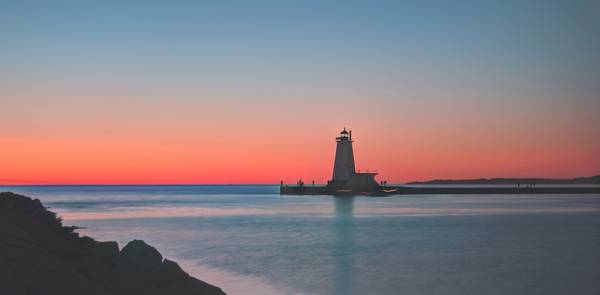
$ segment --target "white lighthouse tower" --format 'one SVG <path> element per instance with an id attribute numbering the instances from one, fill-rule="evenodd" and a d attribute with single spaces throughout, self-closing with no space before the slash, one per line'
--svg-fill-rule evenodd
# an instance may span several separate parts
<path id="1" fill-rule="evenodd" d="M 336 138 L 336 142 L 337 144 L 336 149 L 335 158 L 332 181 L 334 183 L 340 185 L 348 184 L 352 179 L 355 173 L 355 166 L 351 135 L 351 131 L 349 132 L 344 128 L 341 132 L 339 137 Z"/>
<path id="2" fill-rule="evenodd" d="M 335 193 L 344 191 L 359 192 L 367 192 L 378 191 L 380 188 L 375 179 L 376 173 L 372 172 L 362 173 L 356 173 L 353 149 L 352 131 L 348 131 L 344 128 L 340 133 L 340 137 L 336 137 L 336 152 L 332 178 L 327 187 Z"/>

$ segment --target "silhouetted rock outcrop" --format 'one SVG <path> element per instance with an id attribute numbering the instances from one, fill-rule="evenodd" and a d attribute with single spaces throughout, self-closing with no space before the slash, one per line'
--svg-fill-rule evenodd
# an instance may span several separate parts
<path id="1" fill-rule="evenodd" d="M 122 294 L 224 294 L 222 290 L 190 276 L 180 268 L 178 264 L 163 257 L 156 249 L 139 240 L 133 240 L 120 251 L 116 242 L 99 242 L 87 237 L 81 237 L 74 231 L 75 227 L 65 227 L 55 213 L 48 211 L 39 200 L 33 200 L 27 197 L 11 193 L 0 193 L 0 294 L 84 294 L 89 295 Z"/>

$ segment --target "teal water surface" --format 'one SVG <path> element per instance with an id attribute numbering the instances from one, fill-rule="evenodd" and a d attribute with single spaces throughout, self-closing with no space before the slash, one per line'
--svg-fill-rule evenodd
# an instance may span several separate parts
<path id="1" fill-rule="evenodd" d="M 38 186 L 0 187 L 1 191 L 13 191 L 40 199 L 65 218 L 65 223 L 85 227 L 80 232 L 101 240 L 117 240 L 121 246 L 133 238 L 142 239 L 155 246 L 166 256 L 179 262 L 194 275 L 218 285 L 231 294 L 600 294 L 600 195 L 442 195 L 373 197 L 279 196 L 277 186 L 245 186 Z"/>

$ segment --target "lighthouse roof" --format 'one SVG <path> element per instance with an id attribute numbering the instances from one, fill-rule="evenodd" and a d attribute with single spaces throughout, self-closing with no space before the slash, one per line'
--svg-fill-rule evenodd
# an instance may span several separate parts
<path id="1" fill-rule="evenodd" d="M 346 131 L 345 127 L 342 132 L 339 134 L 348 134 L 348 131 Z"/>

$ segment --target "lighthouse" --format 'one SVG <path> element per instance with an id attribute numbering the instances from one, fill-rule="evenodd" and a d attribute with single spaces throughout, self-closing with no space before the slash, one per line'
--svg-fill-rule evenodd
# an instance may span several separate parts
<path id="1" fill-rule="evenodd" d="M 373 172 L 357 172 L 355 166 L 353 146 L 352 131 L 348 130 L 344 128 L 335 139 L 336 143 L 335 158 L 333 168 L 333 174 L 331 180 L 328 180 L 326 186 L 315 186 L 313 181 L 313 186 L 305 186 L 300 179 L 297 186 L 292 186 L 284 185 L 282 180 L 280 190 L 280 194 L 288 194 L 297 195 L 308 194 L 317 195 L 321 194 L 340 195 L 375 195 L 388 194 L 392 192 L 389 188 L 380 186 L 375 179 L 377 173 Z M 394 187 L 393 192 L 397 191 Z"/>
<path id="2" fill-rule="evenodd" d="M 357 173 L 355 167 L 354 155 L 353 148 L 352 131 L 348 130 L 348 132 L 345 127 L 336 138 L 336 147 L 335 156 L 332 179 L 329 181 L 327 186 L 329 190 L 336 192 L 344 191 L 361 192 L 369 192 L 381 190 L 375 179 L 376 173 L 372 172 L 362 173 Z"/>
<path id="3" fill-rule="evenodd" d="M 351 130 L 349 133 L 345 128 L 340 132 L 340 136 L 336 138 L 336 146 L 335 159 L 333 171 L 332 182 L 341 185 L 348 184 L 352 179 L 355 173 L 355 166 L 353 150 L 352 143 Z"/>

